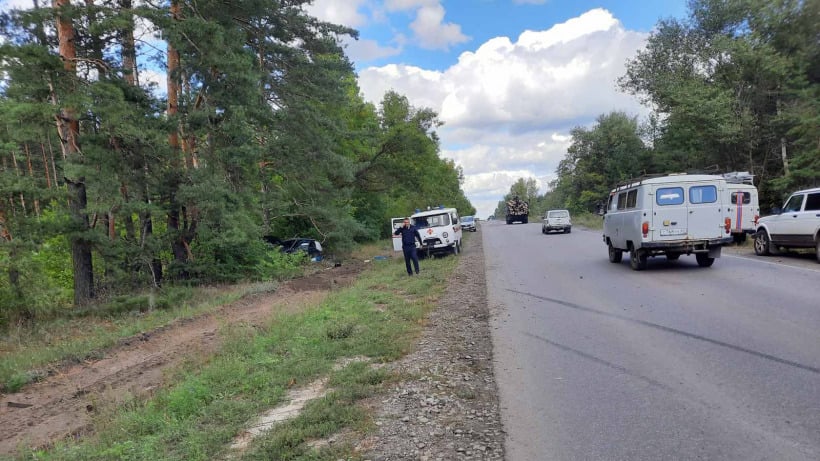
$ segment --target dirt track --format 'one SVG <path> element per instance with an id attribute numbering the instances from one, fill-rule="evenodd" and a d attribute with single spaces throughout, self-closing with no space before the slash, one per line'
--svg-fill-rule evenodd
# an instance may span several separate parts
<path id="1" fill-rule="evenodd" d="M 219 329 L 228 324 L 263 324 L 275 313 L 297 309 L 309 302 L 317 302 L 333 288 L 350 284 L 363 267 L 354 263 L 326 269 L 304 278 L 285 282 L 276 293 L 252 296 L 223 307 L 212 313 L 136 336 L 107 351 L 103 359 L 69 366 L 43 381 L 26 387 L 19 392 L 0 396 L 0 456 L 14 454 L 19 446 L 41 447 L 66 437 L 79 435 L 89 429 L 95 413 L 101 409 L 110 408 L 132 396 L 146 397 L 163 384 L 166 371 L 195 356 L 205 355 L 216 350 L 220 342 Z"/>

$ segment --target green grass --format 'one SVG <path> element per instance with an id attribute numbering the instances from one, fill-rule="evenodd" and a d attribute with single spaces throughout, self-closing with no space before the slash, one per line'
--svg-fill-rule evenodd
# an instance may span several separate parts
<path id="1" fill-rule="evenodd" d="M 602 216 L 590 213 L 579 213 L 577 214 L 572 214 L 572 220 L 573 226 L 582 226 L 591 229 L 603 230 L 603 218 Z"/>
<path id="2" fill-rule="evenodd" d="M 420 331 L 424 316 L 441 294 L 459 259 L 448 257 L 422 260 L 422 276 L 406 277 L 402 258 L 373 262 L 352 287 L 331 293 L 324 301 L 297 314 L 281 315 L 261 330 L 246 326 L 229 326 L 222 331 L 225 341 L 219 352 L 207 358 L 193 358 L 190 364 L 169 373 L 171 385 L 159 390 L 150 401 L 132 400 L 115 408 L 102 408 L 94 426 L 94 435 L 80 442 L 63 442 L 48 450 L 20 454 L 20 459 L 57 460 L 196 460 L 225 459 L 231 442 L 256 416 L 280 403 L 289 388 L 303 386 L 322 376 L 329 376 L 332 392 L 310 403 L 297 418 L 281 424 L 253 442 L 240 458 L 246 460 L 332 460 L 356 456 L 351 446 L 341 443 L 322 449 L 311 449 L 306 442 L 344 431 L 363 432 L 372 427 L 368 415 L 357 403 L 360 399 L 375 394 L 390 376 L 363 363 L 353 363 L 338 371 L 333 371 L 333 364 L 345 357 L 368 357 L 373 362 L 385 362 L 397 359 L 410 351 Z"/>

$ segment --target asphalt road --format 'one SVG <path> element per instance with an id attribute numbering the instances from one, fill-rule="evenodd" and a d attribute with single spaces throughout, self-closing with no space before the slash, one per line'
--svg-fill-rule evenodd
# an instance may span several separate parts
<path id="1" fill-rule="evenodd" d="M 682 256 L 677 263 L 651 257 L 647 271 L 631 271 L 626 254 L 620 264 L 609 263 L 599 232 L 574 228 L 571 234 L 541 235 L 539 223 L 507 225 L 502 222 L 483 222 L 479 233 L 483 238 L 496 374 L 500 394 L 508 460 L 820 460 L 820 264 L 797 266 L 724 254 L 711 268 L 698 268 L 694 256 Z"/>

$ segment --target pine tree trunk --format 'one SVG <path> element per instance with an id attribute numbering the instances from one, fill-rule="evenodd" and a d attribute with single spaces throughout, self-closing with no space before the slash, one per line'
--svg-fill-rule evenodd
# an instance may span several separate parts
<path id="1" fill-rule="evenodd" d="M 70 239 L 74 273 L 74 299 L 75 305 L 82 305 L 94 297 L 93 285 L 94 285 L 91 244 L 80 236 L 74 236 Z M 87 199 L 84 178 L 80 178 L 77 182 L 66 179 L 68 185 L 70 200 L 70 212 L 75 226 L 74 233 L 81 233 L 87 231 L 89 227 L 89 218 L 85 211 L 87 207 Z"/>
<path id="2" fill-rule="evenodd" d="M 172 236 L 172 252 L 175 264 L 179 267 L 178 276 L 186 279 L 188 275 L 185 269 L 187 262 L 184 240 L 180 226 L 180 207 L 175 198 L 179 185 L 179 180 L 177 176 L 182 168 L 179 130 L 178 125 L 169 135 L 169 144 L 171 148 L 171 165 L 174 177 L 169 185 L 170 191 L 169 211 L 167 218 L 168 231 Z M 175 119 L 178 112 L 178 106 L 181 87 L 180 82 L 180 54 L 169 39 L 167 49 L 167 87 L 168 97 L 167 114 L 170 119 Z M 181 7 L 178 0 L 172 0 L 170 6 L 171 17 L 176 21 L 181 20 Z"/>
<path id="3" fill-rule="evenodd" d="M 91 245 L 81 234 L 88 230 L 87 199 L 84 178 L 75 181 L 65 178 L 68 185 L 71 218 L 77 227 L 70 240 L 74 272 L 74 299 L 75 305 L 82 305 L 94 297 L 93 286 L 93 273 Z M 53 0 L 53 6 L 57 12 L 56 20 L 59 43 L 59 51 L 67 78 L 72 79 L 76 78 L 76 54 L 75 33 L 70 19 L 61 14 L 61 10 L 65 7 L 70 7 L 70 0 Z M 80 152 L 78 143 L 79 131 L 79 122 L 72 107 L 63 107 L 58 117 L 57 124 L 64 156 L 69 159 L 76 157 Z M 56 105 L 57 99 L 52 88 L 52 100 Z"/>
<path id="4" fill-rule="evenodd" d="M 132 86 L 139 86 L 139 80 L 136 56 L 136 48 L 134 34 L 133 15 L 131 15 L 132 5 L 132 0 L 120 0 L 120 9 L 128 15 L 128 25 L 123 29 L 121 41 L 122 51 L 122 63 L 124 74 L 124 78 L 127 83 Z"/>

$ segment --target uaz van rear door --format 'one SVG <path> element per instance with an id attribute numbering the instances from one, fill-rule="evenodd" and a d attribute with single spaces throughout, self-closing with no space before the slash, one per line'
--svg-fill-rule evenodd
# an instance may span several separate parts
<path id="1" fill-rule="evenodd" d="M 724 206 L 721 199 L 723 191 L 719 190 L 718 183 L 714 182 L 690 183 L 687 188 L 688 216 L 688 235 L 690 239 L 714 239 L 726 236 L 725 217 L 721 210 Z"/>
<path id="2" fill-rule="evenodd" d="M 686 200 L 686 188 L 682 185 L 663 185 L 655 186 L 653 197 L 651 222 L 651 240 L 660 241 L 682 240 L 687 238 L 688 231 L 687 223 L 688 219 L 688 210 Z"/>

